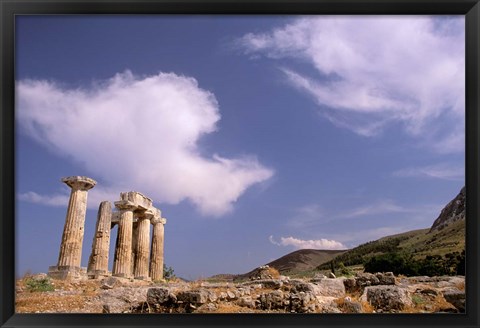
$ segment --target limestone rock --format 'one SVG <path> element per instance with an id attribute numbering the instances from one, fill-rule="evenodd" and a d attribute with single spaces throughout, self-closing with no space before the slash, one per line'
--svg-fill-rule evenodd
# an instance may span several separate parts
<path id="1" fill-rule="evenodd" d="M 398 311 L 402 310 L 407 306 L 412 306 L 413 304 L 406 289 L 401 288 L 397 286 L 371 286 L 365 288 L 364 292 L 360 300 L 368 301 L 376 310 L 387 311 Z"/>
<path id="2" fill-rule="evenodd" d="M 157 287 L 155 288 L 149 288 L 147 294 L 147 303 L 152 304 L 158 304 L 162 305 L 166 303 L 173 303 L 177 301 L 177 300 L 176 296 L 172 293 L 170 289 L 161 287 Z"/>
<path id="3" fill-rule="evenodd" d="M 376 273 L 375 276 L 378 280 L 379 281 L 378 284 L 381 285 L 395 285 L 396 282 L 394 274 L 392 272 L 388 272 L 386 273 Z"/>
<path id="4" fill-rule="evenodd" d="M 346 300 L 343 305 L 344 312 L 347 313 L 363 313 L 363 308 L 361 304 L 361 303 L 350 300 Z"/>
<path id="5" fill-rule="evenodd" d="M 119 285 L 120 283 L 118 279 L 114 277 L 108 277 L 101 280 L 101 288 L 104 289 L 113 289 L 114 287 Z"/>
<path id="6" fill-rule="evenodd" d="M 259 307 L 264 310 L 278 309 L 282 309 L 285 306 L 284 301 L 284 294 L 281 290 L 276 290 L 269 293 L 265 293 L 260 295 L 259 300 L 260 302 Z"/>
<path id="7" fill-rule="evenodd" d="M 254 299 L 250 296 L 246 296 L 239 298 L 236 303 L 237 305 L 245 307 L 254 308 L 255 308 L 256 304 Z"/>
<path id="8" fill-rule="evenodd" d="M 201 290 L 191 291 L 183 291 L 178 293 L 177 296 L 177 300 L 185 303 L 196 304 L 203 304 L 207 302 L 208 302 L 209 294 L 206 290 L 200 289 Z"/>
<path id="9" fill-rule="evenodd" d="M 200 306 L 196 309 L 195 313 L 210 313 L 216 311 L 218 307 L 216 304 L 212 303 L 207 303 Z"/>
<path id="10" fill-rule="evenodd" d="M 342 311 L 339 307 L 335 297 L 330 297 L 326 296 L 328 297 L 318 297 L 316 298 L 316 302 L 318 306 L 321 313 L 342 313 Z"/>
<path id="11" fill-rule="evenodd" d="M 343 279 L 324 279 L 312 284 L 311 283 L 314 295 L 318 296 L 322 296 L 341 297 L 345 296 L 346 292 L 344 284 Z"/>
<path id="12" fill-rule="evenodd" d="M 373 274 L 369 273 L 357 273 L 355 277 L 356 283 L 357 286 L 362 287 L 379 285 L 380 284 L 380 280 Z"/>
<path id="13" fill-rule="evenodd" d="M 283 281 L 274 279 L 263 279 L 261 280 L 256 280 L 249 282 L 243 284 L 246 286 L 255 284 L 261 284 L 263 288 L 268 288 L 277 289 L 283 286 Z"/>
<path id="14" fill-rule="evenodd" d="M 318 280 L 325 279 L 327 278 L 324 274 L 316 272 L 313 278 L 313 279 Z"/>
<path id="15" fill-rule="evenodd" d="M 292 279 L 289 283 L 291 290 L 293 293 L 302 292 L 311 292 L 313 293 L 315 289 L 314 284 L 306 282 L 302 280 L 298 279 Z"/>
<path id="16" fill-rule="evenodd" d="M 100 297 L 100 301 L 103 305 L 103 313 L 130 313 L 133 309 L 142 305 L 147 301 L 147 287 L 122 287 L 103 291 Z"/>
<path id="17" fill-rule="evenodd" d="M 343 280 L 343 281 L 345 288 L 346 292 L 351 293 L 357 290 L 357 283 L 355 278 L 347 278 Z"/>
<path id="18" fill-rule="evenodd" d="M 251 280 L 267 280 L 279 278 L 278 271 L 276 276 L 272 273 L 276 271 L 275 269 L 271 269 L 268 265 L 264 265 L 266 266 L 261 266 L 256 269 L 252 273 L 249 278 Z"/>
<path id="19" fill-rule="evenodd" d="M 465 311 L 465 292 L 459 290 L 455 288 L 451 288 L 444 290 L 442 293 L 446 301 L 452 304 L 459 312 L 464 313 Z"/>

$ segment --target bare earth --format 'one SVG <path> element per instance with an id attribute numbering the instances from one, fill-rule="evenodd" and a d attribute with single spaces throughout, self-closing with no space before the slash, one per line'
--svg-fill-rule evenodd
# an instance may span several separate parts
<path id="1" fill-rule="evenodd" d="M 204 281 L 152 283 L 108 277 L 103 279 L 75 281 L 48 280 L 55 290 L 49 291 L 30 291 L 26 283 L 30 279 L 45 279 L 45 274 L 19 279 L 16 284 L 16 313 L 23 313 L 437 313 L 464 313 L 465 295 L 465 281 L 463 276 L 445 277 L 396 277 L 386 274 L 358 274 L 354 277 L 303 279 L 292 279 L 282 276 L 275 279 L 261 279 L 239 282 L 208 282 Z"/>

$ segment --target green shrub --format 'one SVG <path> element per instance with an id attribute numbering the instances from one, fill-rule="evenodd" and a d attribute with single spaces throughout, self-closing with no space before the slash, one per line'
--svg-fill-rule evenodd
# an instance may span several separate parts
<path id="1" fill-rule="evenodd" d="M 421 297 L 417 295 L 413 295 L 412 298 L 412 300 L 415 305 L 419 305 L 425 303 L 425 302 Z"/>
<path id="2" fill-rule="evenodd" d="M 354 273 L 350 268 L 346 267 L 345 266 L 341 261 L 338 265 L 338 269 L 341 275 L 346 276 L 352 276 Z"/>
<path id="3" fill-rule="evenodd" d="M 388 253 L 377 256 L 373 257 L 364 264 L 365 271 L 370 273 L 383 272 L 392 272 L 397 275 L 400 274 L 405 274 L 406 269 L 407 265 L 407 259 L 403 256 L 397 253 Z"/>
<path id="4" fill-rule="evenodd" d="M 171 267 L 167 267 L 164 263 L 163 270 L 163 275 L 165 280 L 170 280 L 176 278 L 176 277 L 174 273 L 174 269 Z"/>
<path id="5" fill-rule="evenodd" d="M 39 292 L 54 291 L 54 287 L 51 282 L 48 278 L 27 278 L 26 283 L 26 287 L 28 291 L 33 292 Z"/>
<path id="6" fill-rule="evenodd" d="M 364 264 L 365 271 L 370 273 L 381 272 L 392 272 L 397 275 L 402 274 L 408 276 L 417 276 L 421 275 L 432 276 L 453 275 L 457 274 L 462 275 L 465 271 L 465 252 L 460 253 L 455 252 L 447 254 L 443 257 L 439 255 L 430 255 L 423 259 L 415 259 L 410 255 L 398 253 L 388 253 L 373 257 Z"/>

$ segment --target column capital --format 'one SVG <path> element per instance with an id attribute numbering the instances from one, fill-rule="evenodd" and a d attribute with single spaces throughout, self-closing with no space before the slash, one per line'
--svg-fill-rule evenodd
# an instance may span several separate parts
<path id="1" fill-rule="evenodd" d="M 150 219 L 159 218 L 161 217 L 161 211 L 159 209 L 152 206 L 144 212 L 144 215 L 148 216 Z"/>
<path id="2" fill-rule="evenodd" d="M 136 209 L 137 209 L 137 207 L 134 203 L 129 201 L 125 201 L 121 200 L 122 201 L 118 201 L 114 202 L 116 208 L 120 209 L 118 210 L 128 211 L 132 211 Z"/>
<path id="3" fill-rule="evenodd" d="M 156 217 L 152 219 L 151 218 L 151 223 L 154 225 L 161 223 L 161 224 L 165 224 L 167 223 L 167 219 L 166 218 Z"/>
<path id="4" fill-rule="evenodd" d="M 75 190 L 88 190 L 92 188 L 96 185 L 96 181 L 90 178 L 83 176 L 71 176 L 69 177 L 65 177 L 61 179 L 62 182 L 66 184 L 71 188 Z"/>

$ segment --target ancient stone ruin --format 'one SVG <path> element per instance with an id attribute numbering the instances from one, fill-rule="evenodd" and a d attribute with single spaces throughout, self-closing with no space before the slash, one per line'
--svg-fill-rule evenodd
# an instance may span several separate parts
<path id="1" fill-rule="evenodd" d="M 163 279 L 164 248 L 164 226 L 166 219 L 161 217 L 161 211 L 157 208 L 153 207 L 151 199 L 138 192 L 133 191 L 120 193 L 120 200 L 114 202 L 115 208 L 112 212 L 112 206 L 110 202 L 104 201 L 100 203 L 92 246 L 87 268 L 81 268 L 81 260 L 87 202 L 87 191 L 97 185 L 95 180 L 82 176 L 73 176 L 61 179 L 71 188 L 70 196 L 57 265 L 49 267 L 48 276 L 55 279 L 69 279 L 90 278 L 94 279 L 111 275 L 117 277 L 150 281 L 159 281 Z M 111 230 L 118 226 L 112 272 L 108 271 L 108 262 Z M 153 224 L 153 236 L 150 238 L 150 224 Z"/>

